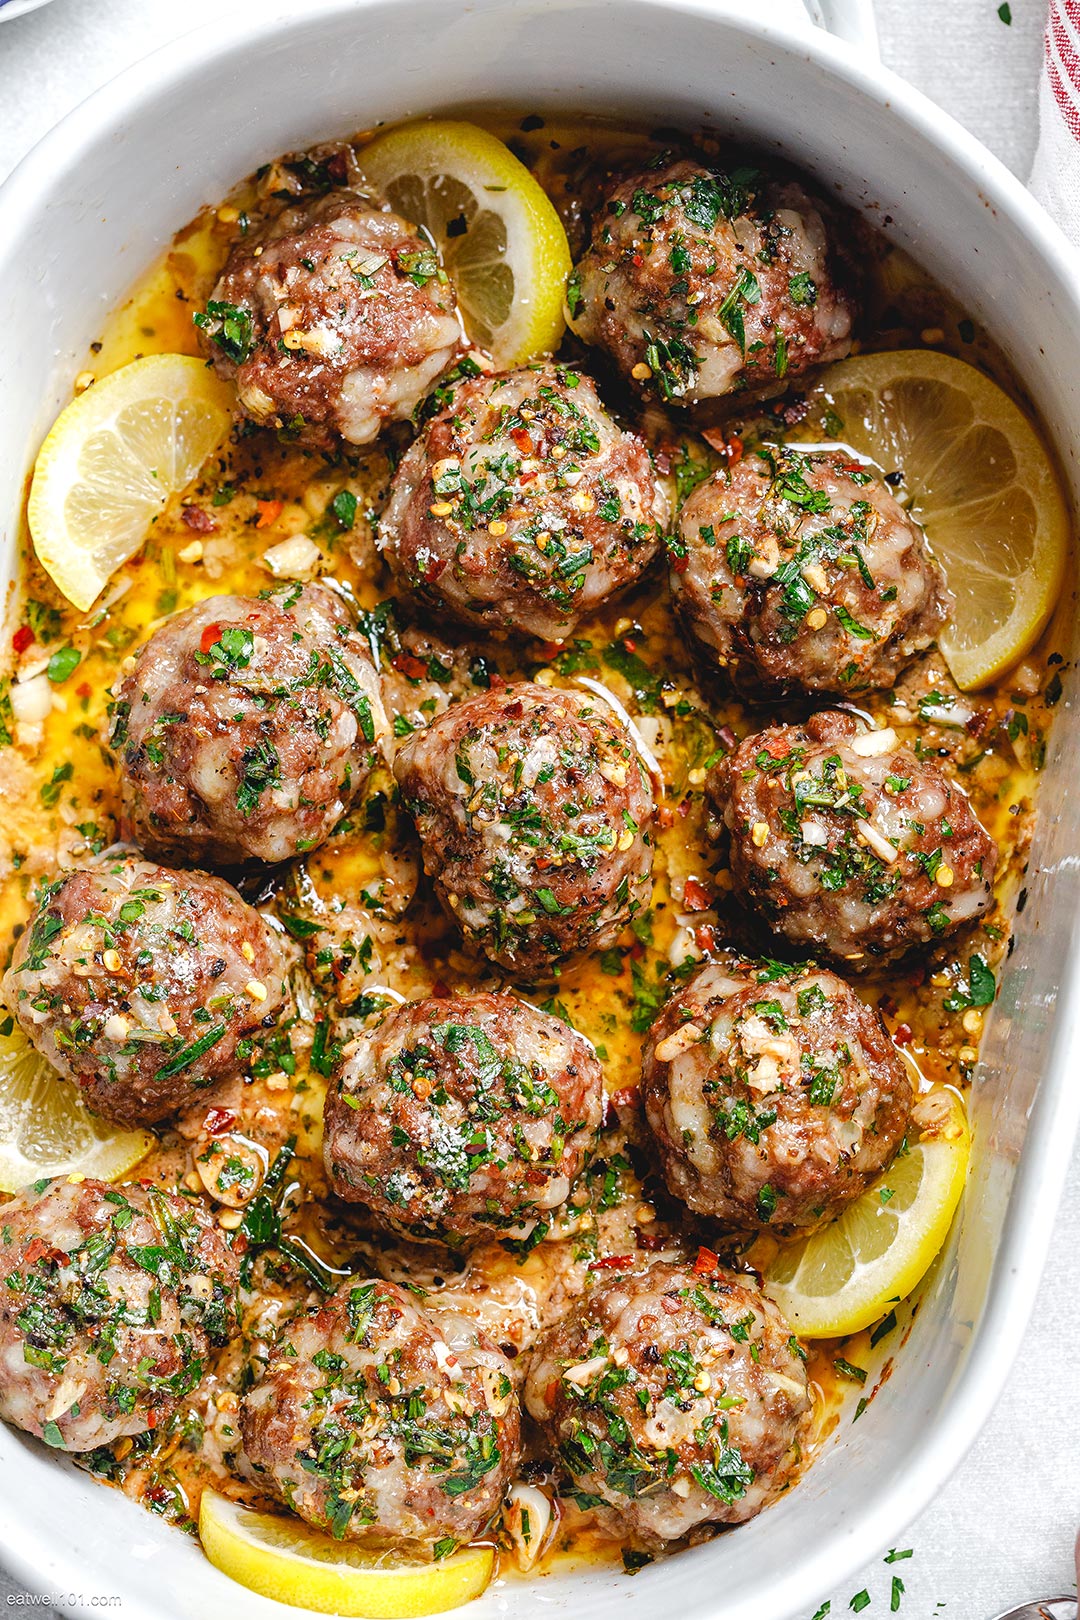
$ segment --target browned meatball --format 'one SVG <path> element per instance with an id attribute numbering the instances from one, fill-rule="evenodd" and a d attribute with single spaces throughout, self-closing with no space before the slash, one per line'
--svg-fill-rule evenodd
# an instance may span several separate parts
<path id="1" fill-rule="evenodd" d="M 426 391 L 463 345 L 454 294 L 429 242 L 372 196 L 338 191 L 285 208 L 268 226 L 237 240 L 205 310 L 196 316 L 205 349 L 220 374 L 235 381 L 244 415 L 259 425 L 287 429 L 291 437 L 316 446 L 332 448 L 339 437 L 357 446 L 374 440 L 386 422 L 408 419 Z"/>
<path id="2" fill-rule="evenodd" d="M 390 732 L 370 655 L 342 601 L 325 586 L 289 584 L 258 598 L 215 596 L 176 616 L 151 636 L 136 655 L 134 667 L 116 689 L 110 743 L 121 759 L 124 808 L 134 839 L 154 856 L 226 866 L 281 861 L 319 846 L 364 789 Z"/>
<path id="3" fill-rule="evenodd" d="M 830 971 L 735 961 L 706 965 L 669 1001 L 650 1032 L 643 1054 L 642 1083 L 645 1110 L 670 1191 L 697 1213 L 714 1217 L 731 1230 L 750 1233 L 768 1226 L 785 1237 L 808 1233 L 836 1216 L 887 1167 L 904 1138 L 913 1099 L 911 1083 L 879 1014 Z"/>
<path id="4" fill-rule="evenodd" d="M 484 1530 L 495 1516 L 519 1461 L 520 1414 L 505 1358 L 471 1320 L 451 1312 L 427 1310 L 404 1289 L 383 1281 L 349 1280 L 317 1308 L 284 1325 L 267 1372 L 243 1400 L 241 1422 L 246 1457 L 299 1517 L 338 1538 L 430 1547 L 443 1541 L 467 1542 Z"/>
<path id="5" fill-rule="evenodd" d="M 847 692 L 891 686 L 908 661 L 934 639 L 951 600 L 919 527 L 879 478 L 842 451 L 810 455 L 774 447 L 752 455 L 698 487 L 685 504 L 672 550 L 671 588 L 683 622 L 733 685 L 752 696 L 789 691 Z"/>
<path id="6" fill-rule="evenodd" d="M 602 1111 L 603 1075 L 592 1045 L 563 1021 L 504 994 L 475 994 L 408 1003 L 389 1012 L 373 1031 L 361 1035 L 326 1099 L 325 1157 L 332 1188 L 340 1197 L 367 1205 L 381 1222 L 412 1236 L 455 1244 L 498 1234 L 525 1239 L 567 1199 L 594 1146 Z"/>
<path id="7" fill-rule="evenodd" d="M 797 1344 L 776 1307 L 751 1281 L 714 1266 L 715 1258 L 704 1252 L 693 1268 L 658 1261 L 645 1270 L 605 1281 L 536 1341 L 528 1368 L 524 1401 L 571 1480 L 573 1494 L 597 1502 L 597 1522 L 611 1535 L 654 1546 L 680 1538 L 702 1524 L 738 1524 L 756 1515 L 790 1480 L 810 1403 L 806 1373 Z"/>
<path id="8" fill-rule="evenodd" d="M 622 374 L 648 393 L 673 403 L 693 404 L 743 389 L 773 393 L 810 367 L 848 352 L 855 312 L 845 264 L 829 237 L 834 226 L 824 201 L 799 181 L 774 178 L 745 164 L 731 170 L 678 157 L 631 175 L 615 185 L 594 224 L 591 243 L 568 282 L 568 313 L 579 337 L 606 350 Z"/>
<path id="9" fill-rule="evenodd" d="M 35 1184 L 4 1204 L 0 1232 L 0 1416 L 57 1448 L 80 1453 L 147 1430 L 167 1417 L 204 1376 L 209 1347 L 223 1345 L 238 1331 L 238 1263 L 224 1236 L 199 1204 L 154 1188 L 110 1186 L 98 1180 L 73 1181 L 65 1177 Z"/>
<path id="10" fill-rule="evenodd" d="M 989 909 L 998 848 L 977 818 L 965 793 L 934 764 L 917 758 L 890 730 L 868 731 L 848 712 L 826 711 L 809 719 L 804 727 L 777 725 L 747 738 L 710 773 L 706 790 L 730 835 L 732 872 L 739 897 L 790 943 L 859 971 L 902 957 L 912 947 L 933 943 Z"/>
<path id="11" fill-rule="evenodd" d="M 604 409 L 589 378 L 568 367 L 548 364 L 473 380 L 455 388 L 452 401 L 411 448 L 396 473 L 390 502 L 382 520 L 381 543 L 398 583 L 428 607 L 500 636 L 518 632 L 552 641 L 566 639 L 581 618 L 638 578 L 655 554 L 667 521 L 668 503 L 655 478 L 648 451 L 637 437 L 620 429 Z"/>
<path id="12" fill-rule="evenodd" d="M 199 871 L 174 871 L 128 854 L 117 854 L 60 879 L 47 888 L 17 944 L 3 983 L 3 997 L 38 1050 L 81 1090 L 92 1110 L 123 1126 L 154 1124 L 180 1111 L 217 1082 L 240 1072 L 251 1036 L 273 1024 L 286 996 L 286 965 L 280 944 L 263 919 L 226 881 Z"/>
<path id="13" fill-rule="evenodd" d="M 532 979 L 548 976 L 583 952 L 607 945 L 649 900 L 653 851 L 651 827 L 655 809 L 651 779 L 628 731 L 603 701 L 579 692 L 521 682 L 456 704 L 403 745 L 394 768 L 420 836 L 426 869 L 442 902 L 470 942 L 509 972 Z"/>

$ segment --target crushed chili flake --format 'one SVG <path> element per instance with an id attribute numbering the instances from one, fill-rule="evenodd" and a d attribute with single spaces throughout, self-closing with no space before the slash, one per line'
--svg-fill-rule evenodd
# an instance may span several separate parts
<path id="1" fill-rule="evenodd" d="M 704 1246 L 700 1246 L 692 1268 L 694 1273 L 698 1275 L 706 1275 L 712 1273 L 718 1268 L 720 1263 L 718 1255 Z"/>
<path id="2" fill-rule="evenodd" d="M 263 529 L 275 522 L 282 512 L 284 503 L 281 499 L 269 500 L 260 499 L 255 501 L 258 514 L 256 525 L 256 529 Z"/>
<path id="3" fill-rule="evenodd" d="M 214 1136 L 225 1133 L 233 1127 L 236 1121 L 236 1116 L 233 1111 L 225 1108 L 211 1107 L 204 1116 L 203 1127 L 208 1134 Z"/>
<path id="4" fill-rule="evenodd" d="M 687 909 L 693 911 L 702 911 L 710 909 L 713 902 L 711 893 L 700 881 L 693 877 L 689 877 L 685 880 L 684 889 L 684 904 Z"/>
<path id="5" fill-rule="evenodd" d="M 21 625 L 14 633 L 12 637 L 12 645 L 16 654 L 22 654 L 35 640 L 34 634 L 28 625 Z"/>
<path id="6" fill-rule="evenodd" d="M 200 640 L 200 650 L 203 655 L 207 655 L 212 647 L 221 639 L 221 624 L 214 622 L 204 627 Z"/>

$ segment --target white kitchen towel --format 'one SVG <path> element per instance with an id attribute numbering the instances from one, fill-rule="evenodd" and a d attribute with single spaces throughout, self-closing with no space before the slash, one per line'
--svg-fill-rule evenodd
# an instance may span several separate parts
<path id="1" fill-rule="evenodd" d="M 1080 246 L 1080 0 L 1050 0 L 1039 99 L 1040 135 L 1030 181 L 1032 190 L 1074 243 Z"/>

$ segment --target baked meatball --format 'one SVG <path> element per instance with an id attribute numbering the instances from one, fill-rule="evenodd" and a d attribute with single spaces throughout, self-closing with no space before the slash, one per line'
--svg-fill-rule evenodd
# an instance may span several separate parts
<path id="1" fill-rule="evenodd" d="M 319 846 L 363 790 L 390 734 L 371 657 L 342 601 L 325 586 L 289 584 L 258 598 L 214 595 L 175 617 L 150 637 L 116 690 L 110 743 L 120 758 L 124 809 L 134 840 L 155 857 L 230 867 L 250 862 L 279 862 Z"/>
<path id="2" fill-rule="evenodd" d="M 604 409 L 589 378 L 570 367 L 548 364 L 472 380 L 454 389 L 452 404 L 432 421 L 401 462 L 381 526 L 381 543 L 399 586 L 431 609 L 501 637 L 517 632 L 555 642 L 567 638 L 581 619 L 640 576 L 655 554 L 667 522 L 668 502 L 655 478 L 648 451 L 637 437 L 620 429 Z"/>
<path id="3" fill-rule="evenodd" d="M 151 1125 L 181 1111 L 218 1081 L 240 1072 L 243 1046 L 260 1028 L 272 1026 L 286 998 L 286 963 L 278 940 L 260 915 L 224 880 L 198 871 L 174 871 L 124 852 L 68 874 L 47 887 L 16 945 L 2 993 L 29 1039 L 57 1070 L 78 1086 L 92 1110 L 122 1126 Z"/>
<path id="4" fill-rule="evenodd" d="M 756 1515 L 790 1480 L 810 1403 L 806 1372 L 795 1340 L 776 1306 L 749 1279 L 710 1265 L 714 1258 L 705 1251 L 693 1267 L 661 1262 L 600 1284 L 535 1343 L 528 1368 L 524 1401 L 571 1481 L 572 1493 L 596 1504 L 597 1523 L 610 1534 L 654 1547 L 681 1537 L 702 1524 L 738 1524 Z"/>
<path id="5" fill-rule="evenodd" d="M 633 174 L 616 184 L 595 220 L 591 242 L 568 282 L 568 313 L 573 328 L 582 340 L 605 349 L 621 373 L 647 393 L 669 402 L 691 405 L 739 390 L 773 393 L 812 366 L 848 353 L 855 311 L 846 265 L 829 238 L 834 225 L 824 201 L 798 180 L 776 178 L 743 165 L 731 171 L 686 158 L 674 158 Z"/>
<path id="6" fill-rule="evenodd" d="M 339 437 L 357 446 L 373 441 L 387 422 L 408 419 L 425 393 L 463 346 L 454 293 L 428 240 L 372 196 L 350 191 L 336 191 L 286 208 L 270 224 L 236 242 L 205 310 L 196 316 L 204 347 L 219 374 L 236 382 L 241 410 L 256 425 L 287 429 L 290 436 L 317 447 L 333 448 Z"/>
<path id="7" fill-rule="evenodd" d="M 0 1229 L 0 1416 L 55 1447 L 80 1453 L 150 1429 L 166 1418 L 203 1377 L 209 1347 L 224 1345 L 238 1330 L 238 1263 L 224 1236 L 199 1203 L 157 1189 L 62 1178 L 33 1184 L 4 1205 Z"/>
<path id="8" fill-rule="evenodd" d="M 798 691 L 848 692 L 892 686 L 909 660 L 933 641 L 951 599 L 921 530 L 879 478 L 844 452 L 809 454 L 774 447 L 752 455 L 698 487 L 683 507 L 672 555 L 671 588 L 683 622 L 711 661 L 720 666 L 731 683 L 751 696 Z"/>
<path id="9" fill-rule="evenodd" d="M 651 779 L 626 727 L 599 698 L 579 692 L 521 682 L 456 704 L 403 744 L 394 769 L 420 836 L 425 867 L 447 912 L 458 922 L 467 941 L 509 972 L 529 980 L 548 977 L 583 952 L 610 944 L 630 918 L 649 903 L 653 851 L 651 829 L 655 808 Z"/>
<path id="10" fill-rule="evenodd" d="M 244 1398 L 240 1413 L 246 1457 L 299 1517 L 338 1538 L 429 1547 L 446 1538 L 466 1543 L 486 1528 L 498 1510 L 519 1461 L 520 1415 L 507 1360 L 469 1318 L 424 1308 L 410 1292 L 389 1282 L 349 1280 L 315 1309 L 284 1325 L 265 1375 Z"/>
<path id="11" fill-rule="evenodd" d="M 646 1114 L 670 1191 L 697 1213 L 715 1218 L 731 1231 L 750 1233 L 768 1226 L 783 1237 L 806 1234 L 836 1216 L 888 1166 L 904 1137 L 914 1096 L 907 1071 L 878 1014 L 830 971 L 734 961 L 704 966 L 667 1004 L 651 1030 L 643 1052 L 642 1088 Z"/>
<path id="12" fill-rule="evenodd" d="M 525 1238 L 567 1199 L 594 1146 L 602 1111 L 603 1075 L 592 1045 L 563 1021 L 502 993 L 409 1002 L 389 1012 L 374 1030 L 361 1036 L 328 1094 L 325 1109 L 325 1159 L 332 1188 L 342 1198 L 367 1205 L 382 1223 L 414 1237 L 456 1244 L 494 1235 Z"/>
<path id="13" fill-rule="evenodd" d="M 730 860 L 737 895 L 790 944 L 859 971 L 902 957 L 910 948 L 932 944 L 990 908 L 997 850 L 962 790 L 933 763 L 918 759 L 890 730 L 867 730 L 849 713 L 828 710 L 811 717 L 804 727 L 778 725 L 748 737 L 710 772 L 706 791 L 730 835 Z"/>

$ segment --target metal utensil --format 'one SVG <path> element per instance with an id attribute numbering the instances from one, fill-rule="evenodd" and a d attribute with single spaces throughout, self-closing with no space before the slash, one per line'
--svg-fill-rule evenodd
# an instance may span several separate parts
<path id="1" fill-rule="evenodd" d="M 1059 1597 L 1025 1603 L 1017 1607 L 1013 1607 L 995 1618 L 995 1620 L 1078 1620 L 1078 1609 L 1077 1600 L 1072 1597 Z"/>

